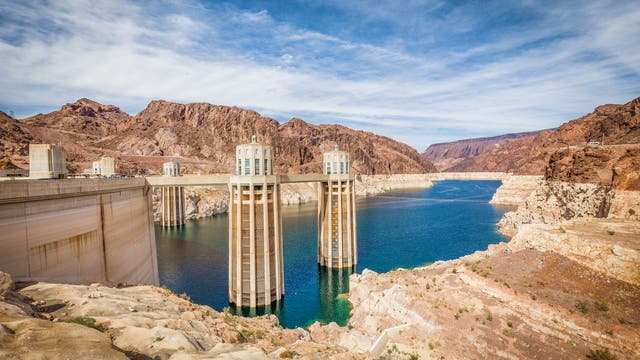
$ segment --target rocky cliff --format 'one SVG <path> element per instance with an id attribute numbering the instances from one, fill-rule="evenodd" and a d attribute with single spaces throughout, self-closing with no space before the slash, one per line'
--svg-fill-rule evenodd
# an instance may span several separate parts
<path id="1" fill-rule="evenodd" d="M 33 141 L 34 137 L 30 130 L 25 126 L 5 113 L 0 111 L 0 170 L 5 169 L 28 168 L 28 149 L 29 143 Z"/>
<path id="2" fill-rule="evenodd" d="M 613 192 L 608 188 L 596 184 L 541 181 L 535 190 L 516 211 L 505 213 L 497 226 L 504 235 L 513 236 L 523 224 L 555 224 L 565 220 L 580 218 L 602 218 L 607 217 Z"/>
<path id="3" fill-rule="evenodd" d="M 640 97 L 622 105 L 605 105 L 597 107 L 592 113 L 564 124 L 557 129 L 541 131 L 537 135 L 511 140 L 500 146 L 491 149 L 477 156 L 469 158 L 452 167 L 447 171 L 503 171 L 521 174 L 542 175 L 553 153 L 573 146 L 582 147 L 590 141 L 602 142 L 607 149 L 609 145 L 640 143 Z"/>
<path id="4" fill-rule="evenodd" d="M 601 146 L 571 147 L 551 154 L 545 173 L 544 180 L 524 185 L 525 190 L 531 191 L 529 186 L 534 184 L 534 191 L 520 205 L 516 211 L 505 213 L 498 226 L 503 234 L 510 236 L 515 235 L 523 224 L 555 224 L 563 221 L 584 218 L 618 218 L 630 220 L 637 219 L 636 213 L 640 211 L 640 145 L 611 145 Z M 500 198 L 514 190 L 524 194 L 519 188 L 522 184 L 514 184 L 506 180 L 495 193 L 493 202 L 499 203 Z M 513 177 L 524 179 L 526 177 Z"/>
<path id="5" fill-rule="evenodd" d="M 605 186 L 612 186 L 616 189 L 625 190 L 640 190 L 640 145 L 619 145 L 617 146 L 589 146 L 582 148 L 570 148 L 553 153 L 545 170 L 545 179 L 553 181 L 562 181 L 580 183 L 593 183 Z"/>
<path id="6" fill-rule="evenodd" d="M 130 174 L 160 173 L 162 163 L 174 158 L 181 163 L 185 173 L 230 173 L 234 169 L 235 145 L 249 141 L 252 135 L 257 135 L 258 141 L 274 145 L 275 155 L 275 171 L 279 173 L 298 173 L 317 172 L 321 170 L 322 153 L 337 145 L 350 152 L 353 171 L 365 174 L 420 173 L 437 171 L 433 165 L 412 148 L 389 138 L 336 125 L 311 125 L 296 117 L 283 124 L 250 110 L 204 103 L 180 104 L 163 101 L 153 101 L 137 115 L 131 117 L 113 105 L 103 105 L 87 99 L 81 99 L 73 103 L 64 105 L 60 110 L 17 121 L 3 113 L 0 117 L 0 137 L 3 141 L 1 160 L 9 166 L 28 167 L 28 142 L 44 142 L 61 143 L 67 152 L 68 166 L 72 172 L 79 172 L 102 154 L 117 158 L 119 172 Z"/>
<path id="7" fill-rule="evenodd" d="M 423 152 L 423 156 L 433 163 L 440 171 L 447 171 L 447 169 L 461 162 L 466 159 L 477 156 L 491 149 L 499 147 L 503 144 L 510 140 L 524 137 L 528 137 L 536 135 L 538 131 L 528 132 L 500 135 L 498 136 L 467 139 L 445 143 L 432 144 Z"/>
<path id="8" fill-rule="evenodd" d="M 511 206 L 519 206 L 523 204 L 536 189 L 539 185 L 542 178 L 541 176 L 533 176 L 511 175 L 502 180 L 502 184 L 496 191 L 490 201 L 491 204 Z"/>

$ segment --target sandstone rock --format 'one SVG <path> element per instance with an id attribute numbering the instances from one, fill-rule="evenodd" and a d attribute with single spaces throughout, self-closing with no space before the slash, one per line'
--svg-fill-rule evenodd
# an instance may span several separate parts
<path id="1" fill-rule="evenodd" d="M 636 221 L 640 221 L 640 191 L 615 190 L 610 204 L 608 217 Z"/>
<path id="2" fill-rule="evenodd" d="M 545 170 L 545 180 L 557 181 L 598 184 L 604 186 L 611 186 L 619 190 L 631 190 L 640 191 L 640 145 L 601 146 L 589 146 L 582 148 L 571 148 L 556 152 L 551 155 L 548 165 Z"/>
<path id="3" fill-rule="evenodd" d="M 490 201 L 492 204 L 512 206 L 519 206 L 525 202 L 536 188 L 541 180 L 541 176 L 523 176 L 513 175 L 508 178 L 503 180 L 501 186 L 496 191 Z"/>
<path id="4" fill-rule="evenodd" d="M 498 224 L 500 231 L 507 236 L 513 236 L 522 224 L 553 224 L 563 220 L 578 218 L 607 217 L 612 195 L 609 188 L 593 184 L 581 184 L 562 182 L 549 182 L 545 181 L 539 183 L 536 189 L 516 211 L 505 213 Z"/>
<path id="5" fill-rule="evenodd" d="M 105 334 L 82 325 L 48 321 L 31 318 L 23 318 L 23 319 L 2 324 L 11 330 L 0 338 L 0 357 L 14 359 L 58 359 L 62 360 L 73 359 L 111 359 L 124 360 L 128 359 L 123 353 L 113 349 L 109 337 Z"/>
<path id="6" fill-rule="evenodd" d="M 15 286 L 12 279 L 10 275 L 6 273 L 0 271 L 0 297 L 4 297 L 7 293 L 14 290 Z"/>
<path id="7" fill-rule="evenodd" d="M 525 249 L 534 249 L 538 251 L 553 251 L 589 268 L 593 269 L 610 277 L 638 285 L 640 285 L 640 243 L 636 240 L 640 238 L 640 224 L 610 219 L 596 219 L 592 218 L 563 221 L 553 225 L 535 224 L 522 226 L 507 246 L 514 251 L 519 251 Z"/>

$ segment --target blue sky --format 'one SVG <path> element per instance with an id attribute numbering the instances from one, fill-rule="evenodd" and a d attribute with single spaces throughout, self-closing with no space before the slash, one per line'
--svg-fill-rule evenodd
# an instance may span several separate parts
<path id="1" fill-rule="evenodd" d="M 0 109 L 19 118 L 55 110 L 63 104 L 84 97 L 119 106 L 132 115 L 140 111 L 154 98 L 180 102 L 205 102 L 249 108 L 284 122 L 295 115 L 313 123 L 337 123 L 378 133 L 407 143 L 420 151 L 437 142 L 553 127 L 591 111 L 595 106 L 606 103 L 625 103 L 640 94 L 640 1 L 311 1 L 214 1 L 174 0 L 143 2 L 69 0 L 16 2 L 0 0 Z"/>

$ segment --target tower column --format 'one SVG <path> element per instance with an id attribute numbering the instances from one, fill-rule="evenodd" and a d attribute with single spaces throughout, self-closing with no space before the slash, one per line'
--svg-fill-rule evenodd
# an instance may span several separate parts
<path id="1" fill-rule="evenodd" d="M 269 214 L 269 193 L 267 188 L 267 184 L 263 184 L 262 191 L 262 210 L 263 216 L 262 220 L 263 228 L 263 251 L 262 256 L 264 271 L 264 292 L 265 304 L 271 304 L 271 266 L 269 256 L 270 249 L 269 224 L 268 218 Z"/>
<path id="2" fill-rule="evenodd" d="M 183 226 L 185 222 L 184 201 L 184 194 L 183 187 L 179 186 L 169 186 L 161 188 L 161 210 L 162 208 L 161 222 L 163 227 Z"/>
<path id="3" fill-rule="evenodd" d="M 329 268 L 351 268 L 357 264 L 357 256 L 354 179 L 349 173 L 349 154 L 343 151 L 339 151 L 336 146 L 335 151 L 324 153 L 323 160 L 324 173 L 328 176 L 328 180 L 320 185 L 318 205 L 318 263 Z"/>
<path id="4" fill-rule="evenodd" d="M 257 307 L 270 304 L 281 299 L 284 293 L 282 254 L 281 219 L 279 205 L 279 179 L 271 173 L 272 147 L 256 143 L 254 138 L 250 144 L 240 145 L 236 147 L 236 175 L 231 177 L 229 185 L 231 197 L 229 224 L 229 301 L 237 306 Z"/>
<path id="5" fill-rule="evenodd" d="M 352 267 L 354 263 L 353 252 L 354 245 L 353 240 L 354 240 L 352 234 L 355 231 L 352 231 L 352 213 L 350 210 L 352 205 L 351 196 L 352 192 L 351 191 L 352 181 L 347 179 L 346 186 L 346 205 L 347 213 L 346 211 L 347 217 L 346 221 L 347 229 L 347 266 Z"/>
<path id="6" fill-rule="evenodd" d="M 250 307 L 256 307 L 256 293 L 257 289 L 256 280 L 257 275 L 256 272 L 256 239 L 255 204 L 255 194 L 254 185 L 250 183 L 249 188 L 249 237 L 249 267 L 250 289 Z"/>

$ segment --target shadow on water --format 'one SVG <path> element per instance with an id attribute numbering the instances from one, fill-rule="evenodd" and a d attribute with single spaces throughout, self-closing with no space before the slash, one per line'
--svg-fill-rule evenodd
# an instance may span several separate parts
<path id="1" fill-rule="evenodd" d="M 358 273 L 366 268 L 382 273 L 397 268 L 411 268 L 435 261 L 452 259 L 484 249 L 490 244 L 505 241 L 504 237 L 497 233 L 495 225 L 507 209 L 494 207 L 488 203 L 500 182 L 496 181 L 442 181 L 427 189 L 398 191 L 374 197 L 357 199 Z M 348 279 L 353 270 L 324 269 L 317 266 L 317 202 L 282 207 L 283 225 L 285 295 L 283 300 L 272 305 L 251 310 L 246 308 L 230 308 L 232 312 L 250 316 L 274 313 L 285 327 L 307 326 L 316 320 L 325 323 L 335 321 L 342 326 L 348 321 L 350 305 L 343 294 L 348 292 Z M 197 303 L 209 305 L 219 311 L 228 306 L 228 218 L 225 213 L 211 218 L 190 222 L 186 226 L 176 229 L 156 228 L 160 282 L 179 294 L 185 292 Z"/>
<path id="2" fill-rule="evenodd" d="M 330 269 L 318 267 L 318 288 L 320 307 L 320 311 L 317 317 L 308 320 L 304 325 L 306 326 L 316 321 L 323 323 L 328 323 L 334 320 L 338 325 L 343 326 L 348 322 L 351 306 L 347 298 L 349 287 L 349 276 L 354 273 L 354 269 Z M 273 314 L 280 318 L 284 316 L 283 309 L 287 301 L 286 295 L 281 301 L 274 302 L 267 306 L 259 306 L 255 308 L 245 307 L 239 307 L 232 305 L 228 305 L 231 313 L 244 316 L 260 316 L 268 314 Z"/>

